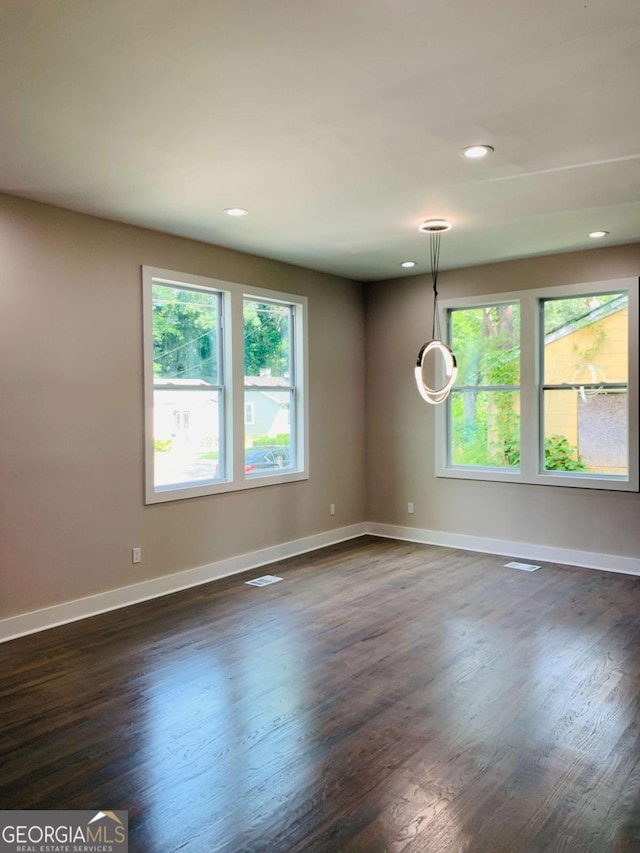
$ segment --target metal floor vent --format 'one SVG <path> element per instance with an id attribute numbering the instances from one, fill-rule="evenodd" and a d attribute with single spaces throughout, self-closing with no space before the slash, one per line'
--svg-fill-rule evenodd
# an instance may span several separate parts
<path id="1" fill-rule="evenodd" d="M 258 587 L 261 587 L 275 583 L 283 580 L 283 578 L 276 576 L 266 575 L 261 577 L 245 582 L 246 584 Z"/>
<path id="2" fill-rule="evenodd" d="M 541 566 L 514 561 L 504 564 L 506 567 L 520 570 L 530 572 L 532 572 L 541 568 Z"/>

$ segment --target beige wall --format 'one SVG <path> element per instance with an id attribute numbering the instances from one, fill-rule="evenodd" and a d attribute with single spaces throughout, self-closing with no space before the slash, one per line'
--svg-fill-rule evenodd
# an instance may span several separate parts
<path id="1" fill-rule="evenodd" d="M 361 285 L 224 249 L 77 214 L 7 196 L 0 197 L 0 618 L 189 568 L 364 520 L 364 329 Z M 140 265 L 144 264 L 295 293 L 309 297 L 310 431 L 310 480 L 146 507 L 143 503 L 143 433 Z M 142 547 L 143 563 L 131 565 L 131 548 Z M 336 503 L 336 517 L 329 517 L 329 503 Z"/>
<path id="2" fill-rule="evenodd" d="M 420 346 L 428 338 L 431 326 L 431 277 L 418 276 L 368 285 L 365 297 L 367 329 L 367 520 L 377 522 L 633 557 L 640 555 L 640 496 L 636 494 L 543 486 L 435 478 L 434 471 L 434 410 L 418 396 L 412 373 Z M 528 259 L 440 273 L 439 290 L 441 298 L 495 293 L 640 275 L 640 244 Z M 415 503 L 415 515 L 407 515 L 407 502 Z"/>

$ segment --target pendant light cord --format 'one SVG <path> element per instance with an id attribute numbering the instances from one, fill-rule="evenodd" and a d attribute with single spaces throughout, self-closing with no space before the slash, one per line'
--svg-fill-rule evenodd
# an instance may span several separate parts
<path id="1" fill-rule="evenodd" d="M 441 340 L 441 336 L 440 321 L 438 309 L 438 293 L 437 288 L 440 246 L 440 231 L 432 231 L 429 233 L 430 241 L 430 255 L 434 297 L 433 302 L 433 313 L 432 336 L 432 340 Z"/>
<path id="2" fill-rule="evenodd" d="M 433 405 L 438 405 L 442 403 L 448 398 L 457 376 L 457 364 L 455 356 L 449 347 L 442 341 L 438 305 L 438 292 L 437 288 L 440 246 L 440 233 L 450 229 L 451 225 L 444 220 L 429 220 L 420 227 L 421 231 L 430 233 L 430 252 L 431 270 L 433 285 L 433 312 L 432 339 L 424 344 L 420 350 L 414 372 L 415 381 L 421 397 L 427 402 Z M 423 370 L 426 356 L 431 352 L 438 351 L 443 361 L 445 375 L 445 382 L 441 388 L 432 388 L 424 381 Z"/>

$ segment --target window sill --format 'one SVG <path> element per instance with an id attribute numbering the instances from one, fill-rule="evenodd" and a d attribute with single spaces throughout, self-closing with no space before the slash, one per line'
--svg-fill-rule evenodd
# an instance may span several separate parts
<path id="1" fill-rule="evenodd" d="M 166 488 L 146 494 L 145 505 L 150 505 L 187 499 L 247 490 L 259 487 L 309 480 L 309 471 L 288 471 L 282 474 L 252 475 L 240 481 L 222 481 L 208 482 L 200 485 L 172 488 Z"/>
<path id="2" fill-rule="evenodd" d="M 631 478 L 614 475 L 598 475 L 568 472 L 561 474 L 551 472 L 526 474 L 519 470 L 479 468 L 445 467 L 437 470 L 436 478 L 488 481 L 574 488 L 637 492 L 638 488 L 637 478 Z"/>

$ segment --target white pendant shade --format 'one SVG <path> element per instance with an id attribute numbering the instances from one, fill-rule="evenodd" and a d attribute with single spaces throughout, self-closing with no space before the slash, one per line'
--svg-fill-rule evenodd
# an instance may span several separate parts
<path id="1" fill-rule="evenodd" d="M 419 392 L 425 401 L 431 404 L 436 405 L 445 401 L 449 394 L 457 376 L 457 364 L 454 354 L 446 344 L 438 340 L 431 340 L 423 345 L 420 351 L 414 373 Z M 446 380 L 444 385 L 438 389 L 432 389 L 424 382 L 423 373 L 424 360 L 430 351 L 438 351 L 443 357 Z"/>

